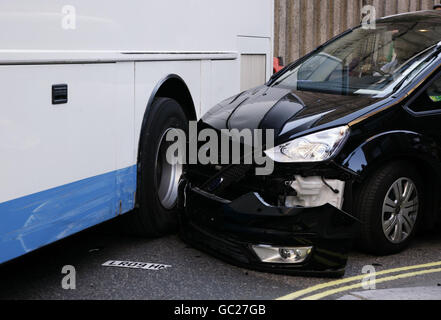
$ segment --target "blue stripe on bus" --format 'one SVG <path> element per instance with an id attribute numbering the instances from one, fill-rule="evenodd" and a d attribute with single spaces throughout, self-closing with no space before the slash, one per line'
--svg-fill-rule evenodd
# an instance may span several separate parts
<path id="1" fill-rule="evenodd" d="M 136 180 L 136 166 L 127 168 L 82 180 L 6 202 L 0 204 L 0 263 L 7 261 L 100 223 L 115 217 L 120 213 L 125 213 L 133 209 L 135 204 Z"/>

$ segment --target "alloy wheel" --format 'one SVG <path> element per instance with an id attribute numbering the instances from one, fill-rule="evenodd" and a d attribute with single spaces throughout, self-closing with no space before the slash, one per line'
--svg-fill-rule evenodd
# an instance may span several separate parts
<path id="1" fill-rule="evenodd" d="M 388 191 L 384 200 L 382 214 L 382 225 L 384 234 L 390 243 L 399 244 L 405 241 L 411 234 L 415 227 L 419 209 L 419 200 L 418 191 L 414 182 L 408 178 L 400 178 L 394 182 Z"/>

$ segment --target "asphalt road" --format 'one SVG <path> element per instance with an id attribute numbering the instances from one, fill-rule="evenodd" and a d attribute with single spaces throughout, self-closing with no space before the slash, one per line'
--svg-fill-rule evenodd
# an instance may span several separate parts
<path id="1" fill-rule="evenodd" d="M 252 299 L 276 299 L 294 293 L 294 297 L 303 298 L 319 293 L 325 295 L 320 299 L 338 299 L 363 289 L 358 287 L 362 280 L 337 280 L 344 282 L 327 285 L 319 290 L 314 289 L 316 285 L 328 283 L 336 279 L 324 279 L 275 275 L 250 271 L 232 266 L 189 247 L 175 235 L 160 239 L 144 239 L 112 234 L 107 228 L 97 227 L 61 241 L 6 264 L 0 266 L 0 299 L 192 299 Z M 441 246 L 441 232 L 436 232 L 419 237 L 406 252 L 394 256 L 384 257 L 374 257 L 353 251 L 348 265 L 345 279 L 362 274 L 362 268 L 366 265 L 373 265 L 377 272 L 386 272 L 380 278 L 388 278 L 375 286 L 379 289 L 424 287 L 441 288 Z M 170 265 L 172 267 L 162 270 L 149 270 L 109 267 L 101 265 L 109 260 L 145 262 Z M 76 271 L 76 290 L 64 290 L 61 284 L 64 276 L 61 272 L 64 265 L 73 265 Z M 439 263 L 421 267 L 389 272 L 389 269 L 432 263 Z M 411 290 L 413 296 L 408 298 L 418 298 L 418 290 Z M 306 289 L 306 293 L 299 297 L 298 291 Z M 340 289 L 354 284 L 357 288 Z"/>

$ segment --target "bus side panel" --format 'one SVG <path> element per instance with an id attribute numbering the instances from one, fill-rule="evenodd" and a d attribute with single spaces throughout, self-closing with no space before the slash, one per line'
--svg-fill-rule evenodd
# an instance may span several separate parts
<path id="1" fill-rule="evenodd" d="M 115 181 L 119 178 L 123 177 L 132 190 L 135 188 L 136 166 L 116 171 L 68 184 L 0 204 L 1 223 L 0 228 L 0 263 L 4 262 L 66 237 L 100 223 L 116 216 L 115 203 L 119 202 L 115 189 Z M 124 202 L 124 208 L 133 207 L 133 198 Z"/>
<path id="2" fill-rule="evenodd" d="M 135 135 L 136 139 L 140 138 L 141 127 L 147 104 L 154 89 L 158 84 L 169 75 L 175 74 L 181 77 L 187 86 L 192 97 L 198 119 L 209 109 L 222 100 L 239 92 L 238 78 L 239 70 L 238 60 L 226 60 L 220 61 L 202 60 L 200 61 L 168 61 L 146 62 L 135 62 L 136 66 L 135 99 Z"/>
<path id="3" fill-rule="evenodd" d="M 0 263 L 6 261 L 116 216 L 133 208 L 136 185 L 136 166 L 126 158 L 117 159 L 116 152 L 118 145 L 129 144 L 133 149 L 133 84 L 121 89 L 121 81 L 133 81 L 133 65 L 120 65 L 114 64 L 0 66 L 0 153 L 2 157 L 0 169 Z M 52 85 L 68 84 L 68 102 L 63 104 L 52 104 Z M 131 93 L 125 102 L 123 97 L 115 97 L 123 90 Z M 126 75 L 116 81 L 115 75 Z M 118 135 L 117 129 L 128 132 Z"/>
<path id="4" fill-rule="evenodd" d="M 118 62 L 115 66 L 116 75 L 114 79 L 115 91 L 112 96 L 115 104 L 115 124 L 114 133 L 115 131 L 116 161 L 117 172 L 116 179 L 116 211 L 122 214 L 127 212 L 133 209 L 135 205 L 136 187 L 137 171 L 136 173 L 137 155 L 136 151 L 138 141 L 135 137 L 134 120 L 135 122 L 135 93 L 134 74 L 135 62 Z M 120 170 L 128 167 L 131 170 Z"/>
<path id="5" fill-rule="evenodd" d="M 129 5 L 116 0 L 71 0 L 64 4 L 55 1 L 39 0 L 31 1 L 0 1 L 0 11 L 2 15 L 0 22 L 0 30 L 14 30 L 14 36 L 7 32 L 0 33 L 0 41 L 2 49 L 15 50 L 27 50 L 31 49 L 48 50 L 107 50 L 128 51 L 179 52 L 236 51 L 236 36 L 241 35 L 272 38 L 274 0 L 213 0 L 209 1 L 197 0 L 163 0 L 159 1 L 131 0 Z M 66 15 L 62 10 L 66 4 L 75 9 L 76 16 L 75 25 L 63 25 Z"/>

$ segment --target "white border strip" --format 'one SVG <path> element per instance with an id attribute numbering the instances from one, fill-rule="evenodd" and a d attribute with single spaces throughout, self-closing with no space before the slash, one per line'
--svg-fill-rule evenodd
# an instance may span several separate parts
<path id="1" fill-rule="evenodd" d="M 97 63 L 120 62 L 145 61 L 175 61 L 198 60 L 236 60 L 239 56 L 237 52 L 156 52 L 134 51 L 126 51 L 122 52 L 114 51 L 109 51 L 55 50 L 0 50 L 0 64 L 22 64 L 69 63 Z"/>

